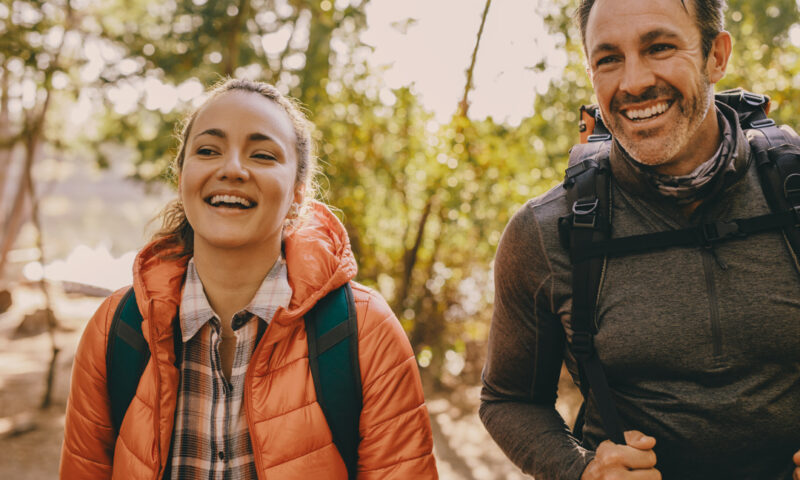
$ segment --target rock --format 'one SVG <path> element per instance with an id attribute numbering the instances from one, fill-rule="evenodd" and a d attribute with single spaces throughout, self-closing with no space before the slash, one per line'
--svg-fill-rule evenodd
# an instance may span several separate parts
<path id="1" fill-rule="evenodd" d="M 4 313 L 11 307 L 12 303 L 12 297 L 10 291 L 6 290 L 0 290 L 0 314 Z"/>
<path id="2" fill-rule="evenodd" d="M 57 326 L 57 321 L 51 309 L 39 309 L 25 316 L 20 324 L 16 328 L 12 337 L 13 339 L 24 338 L 37 335 L 48 331 L 49 326 Z"/>
<path id="3" fill-rule="evenodd" d="M 31 431 L 37 428 L 34 416 L 31 412 L 25 412 L 9 417 L 0 418 L 0 438 L 17 436 Z"/>

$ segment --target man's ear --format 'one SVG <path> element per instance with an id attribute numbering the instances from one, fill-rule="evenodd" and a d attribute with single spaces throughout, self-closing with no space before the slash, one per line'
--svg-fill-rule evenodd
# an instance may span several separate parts
<path id="1" fill-rule="evenodd" d="M 730 34 L 726 31 L 721 31 L 715 38 L 712 43 L 707 60 L 707 68 L 709 79 L 711 83 L 716 83 L 724 77 L 726 70 L 732 47 L 732 42 Z"/>

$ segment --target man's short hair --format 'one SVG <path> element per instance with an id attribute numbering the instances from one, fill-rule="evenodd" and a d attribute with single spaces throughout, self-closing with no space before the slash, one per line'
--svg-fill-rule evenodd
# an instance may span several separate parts
<path id="1" fill-rule="evenodd" d="M 713 41 L 716 37 L 724 28 L 724 16 L 723 11 L 726 6 L 726 0 L 693 0 L 696 13 L 696 23 L 701 34 L 703 58 L 707 58 Z M 575 16 L 579 25 L 583 44 L 585 50 L 586 46 L 585 39 L 588 19 L 595 0 L 580 0 Z M 685 0 L 679 0 L 684 8 L 688 11 Z"/>

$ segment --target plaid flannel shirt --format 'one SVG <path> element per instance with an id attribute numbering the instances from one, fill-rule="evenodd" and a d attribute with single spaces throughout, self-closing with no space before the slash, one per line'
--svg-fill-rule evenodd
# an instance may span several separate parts
<path id="1" fill-rule="evenodd" d="M 280 257 L 263 281 L 249 305 L 233 316 L 232 324 L 237 340 L 230 380 L 226 379 L 223 373 L 219 346 L 221 341 L 220 320 L 211 307 L 206 296 L 193 259 L 189 261 L 180 307 L 180 324 L 183 346 L 180 383 L 177 402 L 171 461 L 171 479 L 198 478 L 216 480 L 249 480 L 257 477 L 245 412 L 242 408 L 245 375 L 250 359 L 258 340 L 278 308 L 288 306 L 292 293 L 289 285 L 285 260 Z"/>

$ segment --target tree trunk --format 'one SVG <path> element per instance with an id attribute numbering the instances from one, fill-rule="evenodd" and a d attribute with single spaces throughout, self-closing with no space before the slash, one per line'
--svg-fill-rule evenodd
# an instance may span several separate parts
<path id="1" fill-rule="evenodd" d="M 239 56 L 241 32 L 244 19 L 248 18 L 250 14 L 250 4 L 249 0 L 240 0 L 237 15 L 232 19 L 229 32 L 227 47 L 227 55 L 225 55 L 224 72 L 225 76 L 233 76 L 235 70 L 239 65 Z"/>
<path id="2" fill-rule="evenodd" d="M 406 301 L 411 289 L 413 271 L 417 262 L 419 249 L 424 238 L 425 230 L 429 216 L 431 212 L 435 197 L 435 193 L 429 197 L 423 210 L 418 224 L 416 236 L 413 246 L 405 252 L 403 260 L 403 276 L 400 287 L 399 293 L 395 300 L 395 311 L 400 311 L 407 308 Z"/>
<path id="3" fill-rule="evenodd" d="M 19 183 L 13 202 L 7 216 L 2 224 L 3 228 L 0 238 L 0 278 L 2 278 L 7 261 L 8 252 L 11 250 L 22 227 L 29 217 L 29 197 L 27 188 L 23 177 Z"/>
<path id="4" fill-rule="evenodd" d="M 0 78 L 0 222 L 2 222 L 2 218 L 5 211 L 3 200 L 7 181 L 7 176 L 11 158 L 11 154 L 16 143 L 12 139 L 8 107 L 9 101 L 9 73 L 4 62 L 0 69 L 2 72 L 2 78 Z M 1 228 L 4 223 L 0 223 Z"/>

